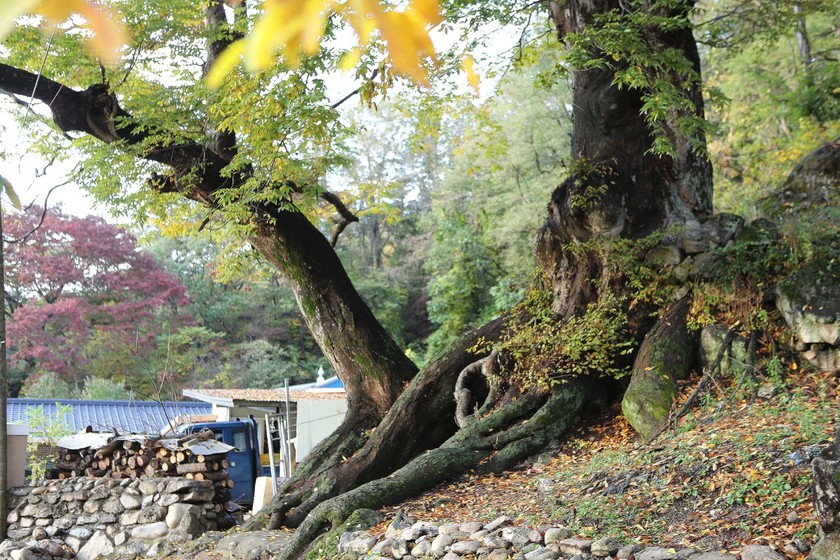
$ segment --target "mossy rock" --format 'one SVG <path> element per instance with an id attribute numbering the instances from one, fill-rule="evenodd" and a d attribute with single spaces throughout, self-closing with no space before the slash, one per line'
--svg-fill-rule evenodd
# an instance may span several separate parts
<path id="1" fill-rule="evenodd" d="M 813 548 L 807 560 L 836 560 L 840 559 L 840 532 L 835 532 L 824 536 Z"/>
<path id="2" fill-rule="evenodd" d="M 310 547 L 306 557 L 310 560 L 315 560 L 323 558 L 338 558 L 338 545 L 342 534 L 347 532 L 362 531 L 381 523 L 384 519 L 380 513 L 374 510 L 361 508 L 356 510 L 347 518 L 345 522 L 331 530 L 314 541 Z"/>
<path id="3" fill-rule="evenodd" d="M 673 402 L 677 395 L 677 380 L 687 377 L 693 365 L 697 338 L 686 327 L 686 318 L 688 310 L 688 300 L 684 299 L 674 304 L 644 339 L 634 364 L 631 380 L 622 400 L 622 413 L 634 429 L 647 439 L 657 431 L 669 414 Z"/>
<path id="4" fill-rule="evenodd" d="M 356 531 L 365 530 L 382 522 L 384 518 L 378 511 L 361 508 L 356 510 L 352 513 L 341 527 L 343 531 Z"/>
<path id="5" fill-rule="evenodd" d="M 836 210 L 840 205 L 840 138 L 815 150 L 805 157 L 794 169 L 782 185 L 759 199 L 757 208 L 761 216 L 780 224 L 787 222 L 795 227 L 807 216 L 818 216 Z"/>
<path id="6" fill-rule="evenodd" d="M 667 372 L 656 371 L 635 372 L 621 403 L 622 412 L 632 427 L 646 439 L 650 437 L 662 424 L 668 415 L 672 404 L 677 394 L 676 384 Z"/>
<path id="7" fill-rule="evenodd" d="M 740 374 L 745 370 L 756 365 L 754 355 L 750 352 L 748 340 L 741 335 L 734 335 L 729 342 L 720 362 L 718 372 L 724 375 Z M 710 368 L 720 354 L 722 345 L 726 340 L 729 329 L 724 325 L 712 324 L 702 328 L 700 335 L 700 363 L 705 368 Z"/>
<path id="8" fill-rule="evenodd" d="M 834 346 L 840 345 L 840 258 L 824 258 L 813 261 L 778 286 L 777 294 L 777 306 L 799 341 L 808 344 L 826 344 Z"/>
<path id="9" fill-rule="evenodd" d="M 755 244 L 766 245 L 777 242 L 779 238 L 778 226 L 769 220 L 764 218 L 759 218 L 744 226 L 735 238 L 736 242 L 744 244 Z"/>

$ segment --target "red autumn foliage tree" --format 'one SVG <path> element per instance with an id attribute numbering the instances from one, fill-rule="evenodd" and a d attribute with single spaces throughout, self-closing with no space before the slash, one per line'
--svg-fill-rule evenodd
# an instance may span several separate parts
<path id="1" fill-rule="evenodd" d="M 149 255 L 137 249 L 137 239 L 128 232 L 97 217 L 78 218 L 53 209 L 47 211 L 33 206 L 24 213 L 3 216 L 3 225 L 8 241 L 5 248 L 7 270 L 6 285 L 6 310 L 9 317 L 7 335 L 10 352 L 10 363 L 25 363 L 31 381 L 44 372 L 51 372 L 69 381 L 80 381 L 86 376 L 85 367 L 91 356 L 85 354 L 87 345 L 96 335 L 114 345 L 129 345 L 140 352 L 152 348 L 162 323 L 181 324 L 190 319 L 181 310 L 187 303 L 186 288 Z"/>

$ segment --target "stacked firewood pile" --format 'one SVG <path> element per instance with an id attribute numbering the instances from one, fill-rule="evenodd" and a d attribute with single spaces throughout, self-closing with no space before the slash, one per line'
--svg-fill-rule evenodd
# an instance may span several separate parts
<path id="1" fill-rule="evenodd" d="M 141 435 L 132 435 L 105 437 L 100 434 L 78 434 L 58 441 L 56 467 L 47 473 L 47 477 L 60 480 L 80 476 L 99 478 L 108 477 L 114 479 L 141 478 L 182 477 L 200 481 L 205 480 L 214 482 L 216 495 L 213 501 L 220 512 L 230 499 L 234 482 L 229 478 L 227 454 L 231 447 L 213 439 L 213 431 L 207 429 L 185 436 L 158 437 Z"/>

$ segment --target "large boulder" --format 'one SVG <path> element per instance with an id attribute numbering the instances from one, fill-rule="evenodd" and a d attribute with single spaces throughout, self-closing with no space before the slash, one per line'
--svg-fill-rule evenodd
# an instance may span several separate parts
<path id="1" fill-rule="evenodd" d="M 711 324 L 701 328 L 699 349 L 700 361 L 701 366 L 707 369 L 712 369 L 720 355 L 720 360 L 718 364 L 716 373 L 727 375 L 739 374 L 755 365 L 755 357 L 749 346 L 749 341 L 743 336 L 736 334 L 731 334 L 726 326 L 718 324 Z"/>
<path id="2" fill-rule="evenodd" d="M 840 533 L 832 533 L 823 537 L 812 549 L 808 558 L 808 560 L 837 560 L 840 556 Z"/>
<path id="3" fill-rule="evenodd" d="M 826 344 L 834 346 L 840 345 L 840 271 L 835 263 L 825 262 L 818 260 L 810 263 L 778 287 L 777 305 L 794 332 L 799 342 L 806 344 Z"/>
<path id="4" fill-rule="evenodd" d="M 761 215 L 779 224 L 782 230 L 799 231 L 806 225 L 822 255 L 780 285 L 777 291 L 777 306 L 794 332 L 798 348 L 811 363 L 823 370 L 840 370 L 840 271 L 837 266 L 840 242 L 837 232 L 837 209 L 840 205 L 840 138 L 811 152 L 794 169 L 781 186 L 765 195 L 759 200 L 758 209 Z"/>
<path id="5" fill-rule="evenodd" d="M 840 430 L 835 436 L 835 443 L 821 451 L 819 455 L 812 460 L 813 489 L 812 498 L 816 515 L 823 537 L 812 549 L 809 559 L 814 560 L 827 560 L 840 558 L 840 439 Z"/>
<path id="6" fill-rule="evenodd" d="M 702 223 L 695 221 L 687 222 L 678 237 L 678 245 L 681 250 L 689 255 L 704 253 L 727 244 L 739 234 L 744 225 L 744 219 L 734 214 L 726 213 L 718 213 Z"/>
<path id="7" fill-rule="evenodd" d="M 812 462 L 812 473 L 814 481 L 813 492 L 813 502 L 820 526 L 825 533 L 840 532 L 840 453 L 838 443 L 821 452 Z"/>
<path id="8" fill-rule="evenodd" d="M 695 353 L 696 337 L 687 329 L 686 320 L 689 308 L 688 298 L 683 298 L 671 306 L 644 339 L 634 364 L 631 379 L 622 401 L 622 410 L 629 423 L 646 439 L 655 433 L 669 414 L 673 402 L 677 395 L 677 381 L 686 377 L 691 370 Z"/>
<path id="9" fill-rule="evenodd" d="M 810 263 L 791 277 L 780 284 L 777 290 L 777 305 L 794 334 L 799 348 L 805 357 L 820 369 L 827 370 L 840 369 L 840 270 L 831 259 L 820 259 Z"/>
<path id="10" fill-rule="evenodd" d="M 780 187 L 763 196 L 758 202 L 757 209 L 762 216 L 780 224 L 801 219 L 804 215 L 813 216 L 822 214 L 828 209 L 837 207 L 840 202 L 840 152 L 840 138 L 813 151 L 798 164 Z"/>

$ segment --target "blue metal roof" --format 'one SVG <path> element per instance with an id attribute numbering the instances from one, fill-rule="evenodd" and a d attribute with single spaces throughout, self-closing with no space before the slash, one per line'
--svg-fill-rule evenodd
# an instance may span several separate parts
<path id="1" fill-rule="evenodd" d="M 66 406 L 70 408 L 65 418 L 66 423 L 71 431 L 76 432 L 84 430 L 87 426 L 91 426 L 95 432 L 105 432 L 115 428 L 122 434 L 129 433 L 158 433 L 161 428 L 166 425 L 168 420 L 180 415 L 207 414 L 211 413 L 211 405 L 203 402 L 164 402 L 160 403 L 151 401 L 101 401 L 38 399 L 16 399 L 10 398 L 7 402 L 7 422 L 27 424 L 27 411 L 42 407 L 44 414 L 51 418 L 58 418 L 57 405 Z"/>
<path id="2" fill-rule="evenodd" d="M 325 380 L 289 386 L 291 390 L 327 389 L 344 389 L 344 384 L 336 375 Z"/>
<path id="3" fill-rule="evenodd" d="M 325 381 L 315 384 L 312 388 L 319 389 L 343 389 L 344 385 L 342 381 L 336 376 L 333 377 L 325 380 Z"/>

